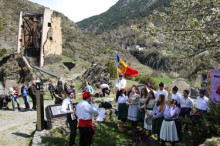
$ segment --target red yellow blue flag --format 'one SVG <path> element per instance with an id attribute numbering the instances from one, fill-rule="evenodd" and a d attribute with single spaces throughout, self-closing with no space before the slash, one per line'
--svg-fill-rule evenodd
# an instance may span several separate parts
<path id="1" fill-rule="evenodd" d="M 122 60 L 117 53 L 115 53 L 116 57 L 116 62 L 118 71 L 120 72 L 118 73 L 122 73 L 126 76 L 130 76 L 135 77 L 137 76 L 139 72 L 135 69 L 125 64 Z"/>

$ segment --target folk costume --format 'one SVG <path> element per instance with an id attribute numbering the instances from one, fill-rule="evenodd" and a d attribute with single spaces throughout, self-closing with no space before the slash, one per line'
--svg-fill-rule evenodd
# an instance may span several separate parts
<path id="1" fill-rule="evenodd" d="M 209 100 L 205 95 L 206 90 L 202 90 L 202 88 L 199 92 L 201 96 L 198 96 L 196 100 L 197 104 L 197 112 L 202 113 L 200 114 L 204 113 L 207 113 L 209 106 Z"/>
<path id="2" fill-rule="evenodd" d="M 116 107 L 116 109 L 118 112 L 118 119 L 123 120 L 121 121 L 126 121 L 128 113 L 128 104 L 127 106 L 128 97 L 127 96 L 123 94 L 124 95 L 119 96 L 118 99 Z"/>
<path id="3" fill-rule="evenodd" d="M 145 107 L 145 103 L 147 102 L 147 97 L 144 96 L 144 95 L 140 98 L 139 103 L 139 110 L 140 108 L 139 115 L 139 121 L 144 122 L 145 116 L 145 109 L 144 111 Z"/>
<path id="4" fill-rule="evenodd" d="M 132 121 L 132 127 L 136 127 L 137 125 L 138 117 L 139 113 L 139 109 L 138 107 L 139 103 L 140 95 L 135 93 L 136 94 L 131 93 L 129 97 L 129 99 L 128 104 L 129 102 L 128 114 L 127 119 L 131 121 Z"/>
<path id="5" fill-rule="evenodd" d="M 92 142 L 92 140 L 94 133 L 94 126 L 92 124 L 92 118 L 93 114 L 99 114 L 98 107 L 96 104 L 92 104 L 87 101 L 86 99 L 90 98 L 91 96 L 90 92 L 84 92 L 83 95 L 83 101 L 77 104 L 76 109 L 76 114 L 79 119 L 78 128 L 79 126 L 80 138 L 80 146 L 90 146 Z"/>
<path id="6" fill-rule="evenodd" d="M 155 135 L 156 133 L 159 138 L 160 135 L 160 131 L 164 116 L 163 113 L 164 115 L 165 105 L 164 107 L 160 112 L 160 105 L 158 104 L 156 104 L 153 109 L 152 116 L 156 118 L 153 118 L 152 123 L 152 131 Z"/>
<path id="7" fill-rule="evenodd" d="M 147 115 L 148 112 L 149 115 L 152 116 L 153 112 L 153 109 L 155 105 L 156 101 L 155 99 L 149 99 L 145 104 L 146 111 L 145 116 L 144 128 L 150 130 L 152 130 L 152 118 L 153 117 L 149 117 Z"/>
<path id="8" fill-rule="evenodd" d="M 173 99 L 177 101 L 179 107 L 181 95 L 178 91 L 178 87 L 176 86 L 174 86 L 173 89 L 173 91 L 176 91 L 176 93 L 172 93 L 171 95 L 171 99 Z"/>
<path id="9" fill-rule="evenodd" d="M 167 105 L 164 112 L 164 118 L 161 128 L 160 135 L 160 139 L 162 139 L 164 141 L 168 141 L 172 142 L 179 141 L 178 133 L 177 128 L 176 122 L 175 121 L 177 120 L 180 113 L 180 111 L 179 107 L 175 105 L 171 105 L 169 106 Z"/>
<path id="10" fill-rule="evenodd" d="M 116 103 L 118 99 L 118 98 L 120 95 L 120 91 L 122 89 L 126 90 L 126 85 L 127 83 L 125 79 L 120 79 L 121 78 L 124 76 L 121 72 L 119 75 L 119 80 L 118 78 L 116 81 L 115 86 L 118 90 L 119 89 L 118 91 L 117 89 L 116 96 Z"/>
<path id="11" fill-rule="evenodd" d="M 168 93 L 165 89 L 161 90 L 159 89 L 156 94 L 156 100 L 158 100 L 160 95 L 163 94 L 165 97 L 165 101 L 169 100 L 168 99 Z M 164 83 L 162 81 L 159 85 L 159 86 L 164 87 Z"/>
<path id="12" fill-rule="evenodd" d="M 77 127 L 77 118 L 75 114 L 76 113 L 73 113 L 73 117 L 70 112 L 73 101 L 71 97 L 69 95 L 74 92 L 71 90 L 67 90 L 68 97 L 65 99 L 63 101 L 61 108 L 61 113 L 63 113 L 67 114 L 67 120 L 69 124 L 70 128 L 70 135 L 69 142 L 69 146 L 71 146 L 75 144 L 75 140 Z M 73 108 L 72 110 L 74 110 Z"/>
<path id="13" fill-rule="evenodd" d="M 188 117 L 190 114 L 190 112 L 193 108 L 193 100 L 189 97 L 188 96 L 186 97 L 182 96 L 180 99 L 180 115 L 183 116 L 187 115 Z M 185 91 L 188 95 L 189 94 L 189 90 L 184 90 L 184 93 Z"/>

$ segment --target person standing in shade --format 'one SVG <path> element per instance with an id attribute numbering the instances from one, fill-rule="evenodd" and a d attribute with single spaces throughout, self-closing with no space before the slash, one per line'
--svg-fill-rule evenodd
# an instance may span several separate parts
<path id="1" fill-rule="evenodd" d="M 128 115 L 127 119 L 131 121 L 132 121 L 132 126 L 134 129 L 137 125 L 138 117 L 139 113 L 139 109 L 138 107 L 139 105 L 140 95 L 136 93 L 136 88 L 134 87 L 132 87 L 132 90 L 127 103 L 129 106 L 128 111 Z"/>
<path id="2" fill-rule="evenodd" d="M 172 90 L 172 92 L 171 99 L 175 99 L 177 102 L 179 107 L 181 95 L 178 91 L 178 87 L 176 86 L 174 86 Z"/>
<path id="3" fill-rule="evenodd" d="M 145 104 L 148 98 L 148 93 L 146 89 L 147 88 L 142 88 L 141 91 L 141 97 L 139 101 L 139 122 L 140 120 L 143 125 L 144 125 L 145 113 Z"/>
<path id="4" fill-rule="evenodd" d="M 148 94 L 150 91 L 149 86 L 150 86 L 149 82 L 147 82 L 144 84 L 144 88 L 147 90 Z"/>
<path id="5" fill-rule="evenodd" d="M 160 131 L 164 116 L 163 116 L 165 108 L 165 96 L 162 94 L 161 94 L 158 99 L 155 106 L 154 105 L 152 116 L 153 120 L 152 121 L 152 132 L 153 134 L 157 134 L 158 138 L 160 135 Z"/>
<path id="6" fill-rule="evenodd" d="M 148 94 L 148 98 L 146 102 L 145 103 L 145 117 L 144 128 L 150 131 L 152 130 L 152 120 L 153 114 L 152 116 L 154 105 L 155 107 L 156 102 L 155 97 L 153 91 L 150 91 Z M 147 118 L 148 124 L 146 121 Z"/>
<path id="7" fill-rule="evenodd" d="M 25 105 L 25 109 L 30 109 L 29 101 L 28 90 L 28 89 L 25 83 L 24 83 L 21 89 L 21 93 L 23 97 Z"/>
<path id="8" fill-rule="evenodd" d="M 157 101 L 159 97 L 162 93 L 165 97 L 165 101 L 169 100 L 168 99 L 168 93 L 164 88 L 164 84 L 162 81 L 159 85 L 159 90 L 158 90 L 156 95 L 156 99 Z"/>
<path id="9" fill-rule="evenodd" d="M 68 96 L 63 101 L 61 108 L 61 113 L 63 113 L 67 114 L 67 120 L 69 124 L 70 128 L 70 135 L 69 142 L 69 146 L 73 146 L 75 143 L 76 134 L 77 128 L 77 117 L 75 115 L 75 110 L 73 109 L 71 109 L 71 107 L 74 101 L 73 100 L 74 95 L 73 91 L 69 89 L 70 90 L 66 90 L 68 91 L 66 92 Z M 72 115 L 73 113 L 73 117 Z"/>
<path id="10" fill-rule="evenodd" d="M 63 84 L 61 80 L 61 78 L 58 78 L 57 84 L 58 88 L 60 85 L 63 89 Z"/>
<path id="11" fill-rule="evenodd" d="M 173 146 L 175 141 L 176 142 L 179 141 L 178 130 L 179 130 L 176 122 L 180 113 L 180 110 L 178 106 L 177 105 L 177 101 L 174 99 L 173 98 L 169 105 L 166 106 L 164 113 L 164 119 L 162 123 L 160 134 L 160 138 L 162 141 L 162 145 L 165 145 L 165 142 L 168 141 L 172 143 Z"/>
<path id="12" fill-rule="evenodd" d="M 54 99 L 53 92 L 55 91 L 55 87 L 53 85 L 52 81 L 50 79 L 48 86 L 48 90 L 50 93 L 52 100 Z"/>
<path id="13" fill-rule="evenodd" d="M 110 89 L 108 84 L 104 84 L 104 83 L 100 85 L 100 89 L 101 89 L 104 97 L 105 97 L 105 93 L 109 95 L 110 93 Z"/>
<path id="14" fill-rule="evenodd" d="M 150 85 L 149 88 L 150 91 L 153 91 L 155 98 L 157 94 L 157 92 L 155 90 L 155 89 L 154 85 Z"/>
<path id="15" fill-rule="evenodd" d="M 17 104 L 18 110 L 22 110 L 20 109 L 19 98 L 18 100 L 19 96 L 19 91 L 17 87 L 15 85 L 13 88 L 12 101 L 13 110 L 15 110 L 14 103 L 15 101 Z"/>
<path id="16" fill-rule="evenodd" d="M 91 96 L 94 94 L 94 90 L 88 81 L 86 81 L 86 87 L 85 87 L 87 92 L 90 92 Z"/>
<path id="17" fill-rule="evenodd" d="M 33 79 L 32 84 L 29 88 L 29 95 L 31 96 L 33 104 L 33 107 L 32 107 L 35 111 L 36 109 L 36 81 L 34 80 Z"/>
<path id="18" fill-rule="evenodd" d="M 79 120 L 78 127 L 79 127 L 80 137 L 80 146 L 91 146 L 94 133 L 94 127 L 92 123 L 92 118 L 94 114 L 99 114 L 98 107 L 94 101 L 93 97 L 91 96 L 90 92 L 84 92 L 82 96 L 83 96 L 83 101 L 77 104 L 76 109 L 76 114 Z"/>
<path id="19" fill-rule="evenodd" d="M 72 90 L 74 94 L 74 99 L 76 99 L 75 84 L 76 83 L 71 83 L 70 88 Z"/>
<path id="20" fill-rule="evenodd" d="M 123 89 L 126 91 L 126 85 L 127 83 L 125 79 L 123 79 L 123 75 L 124 76 L 121 72 L 119 75 L 119 77 L 116 81 L 115 86 L 117 90 L 116 93 L 116 103 L 118 100 L 119 95 L 120 97 L 120 90 Z"/>
<path id="21" fill-rule="evenodd" d="M 201 114 L 206 113 L 207 113 L 207 112 L 209 108 L 209 99 L 205 96 L 206 90 L 202 89 L 199 90 L 199 95 L 196 100 L 197 104 L 197 112 Z"/>
<path id="22" fill-rule="evenodd" d="M 183 91 L 183 95 L 180 99 L 180 108 L 181 106 L 180 111 L 180 116 L 186 116 L 184 115 L 190 116 L 190 112 L 193 108 L 193 100 L 189 97 L 189 93 L 190 91 L 186 89 L 186 90 Z"/>
<path id="23" fill-rule="evenodd" d="M 118 97 L 117 106 L 116 104 L 116 109 L 118 113 L 118 119 L 119 119 L 124 123 L 125 123 L 127 118 L 128 112 L 128 104 L 127 106 L 128 97 L 127 97 L 125 92 L 122 88 L 122 90 L 120 90 L 120 96 Z"/>

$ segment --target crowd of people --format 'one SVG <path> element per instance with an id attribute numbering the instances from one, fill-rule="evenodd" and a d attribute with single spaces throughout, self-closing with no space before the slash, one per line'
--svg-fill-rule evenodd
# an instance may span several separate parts
<path id="1" fill-rule="evenodd" d="M 164 145 L 166 141 L 170 141 L 173 145 L 176 142 L 181 140 L 181 126 L 178 120 L 178 116 L 187 116 L 192 118 L 195 116 L 201 116 L 209 111 L 209 99 L 205 95 L 205 90 L 200 89 L 199 95 L 196 99 L 196 112 L 192 112 L 195 104 L 189 96 L 191 92 L 187 89 L 185 89 L 182 94 L 178 92 L 179 88 L 175 85 L 172 89 L 171 99 L 168 98 L 168 92 L 164 88 L 164 84 L 162 81 L 159 85 L 159 90 L 156 92 L 154 86 L 147 82 L 140 91 L 138 86 L 134 85 L 129 89 L 128 89 L 126 80 L 124 79 L 124 75 L 120 73 L 115 85 L 116 89 L 116 114 L 120 120 L 124 123 L 130 121 L 132 128 L 136 129 L 138 122 L 142 125 L 143 129 L 152 135 L 156 136 L 160 142 Z M 51 81 L 49 82 L 48 89 L 52 99 L 55 99 L 55 104 L 61 104 L 61 112 L 67 115 L 67 120 L 70 126 L 71 131 L 70 136 L 69 145 L 74 145 L 75 141 L 77 125 L 80 133 L 80 146 L 89 146 L 91 145 L 94 133 L 94 128 L 92 122 L 92 118 L 94 114 L 99 114 L 99 109 L 94 100 L 95 93 L 93 88 L 87 80 L 85 83 L 85 88 L 82 95 L 83 99 L 80 103 L 73 103 L 76 96 L 75 84 L 73 80 L 71 81 L 70 85 L 62 82 L 60 77 L 57 82 L 56 89 Z M 32 98 L 33 104 L 33 109 L 36 109 L 36 81 L 34 80 L 29 88 L 24 84 L 22 85 L 21 92 L 25 105 L 25 109 L 30 109 L 29 96 Z M 11 95 L 13 110 L 15 102 L 17 103 L 18 110 L 20 110 L 19 98 L 19 89 L 15 86 L 9 90 Z M 106 84 L 101 84 L 100 87 L 103 96 L 110 93 L 110 87 Z"/>
<path id="2" fill-rule="evenodd" d="M 178 120 L 178 116 L 187 116 L 191 118 L 198 117 L 207 112 L 209 108 L 209 99 L 205 95 L 206 90 L 199 90 L 199 95 L 196 99 L 196 110 L 197 111 L 193 112 L 193 108 L 195 104 L 191 98 L 189 97 L 190 93 L 189 89 L 185 89 L 181 95 L 178 91 L 179 90 L 177 86 L 174 86 L 172 90 L 171 99 L 168 99 L 168 92 L 164 88 L 164 84 L 162 81 L 159 85 L 159 90 L 154 92 L 154 86 L 146 82 L 146 83 L 140 92 L 136 85 L 133 85 L 129 91 L 128 91 L 125 78 L 123 80 L 123 74 L 119 74 L 119 78 L 117 80 L 115 85 L 117 89 L 116 98 L 117 104 L 116 108 L 118 117 L 124 124 L 127 121 L 131 121 L 131 126 L 136 129 L 138 122 L 142 122 L 142 127 L 149 133 L 156 136 L 157 134 L 158 139 L 163 145 L 167 141 L 174 143 L 181 140 L 181 126 Z"/>

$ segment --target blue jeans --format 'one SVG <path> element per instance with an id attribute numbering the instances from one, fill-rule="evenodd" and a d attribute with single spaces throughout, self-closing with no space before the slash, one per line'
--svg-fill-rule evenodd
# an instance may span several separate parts
<path id="1" fill-rule="evenodd" d="M 14 108 L 14 102 L 17 102 L 17 106 L 19 107 L 19 99 L 13 96 L 12 97 L 12 105 Z"/>
<path id="2" fill-rule="evenodd" d="M 30 107 L 29 100 L 29 96 L 27 95 L 25 96 L 23 96 L 24 101 L 25 105 L 25 106 L 28 110 Z"/>

